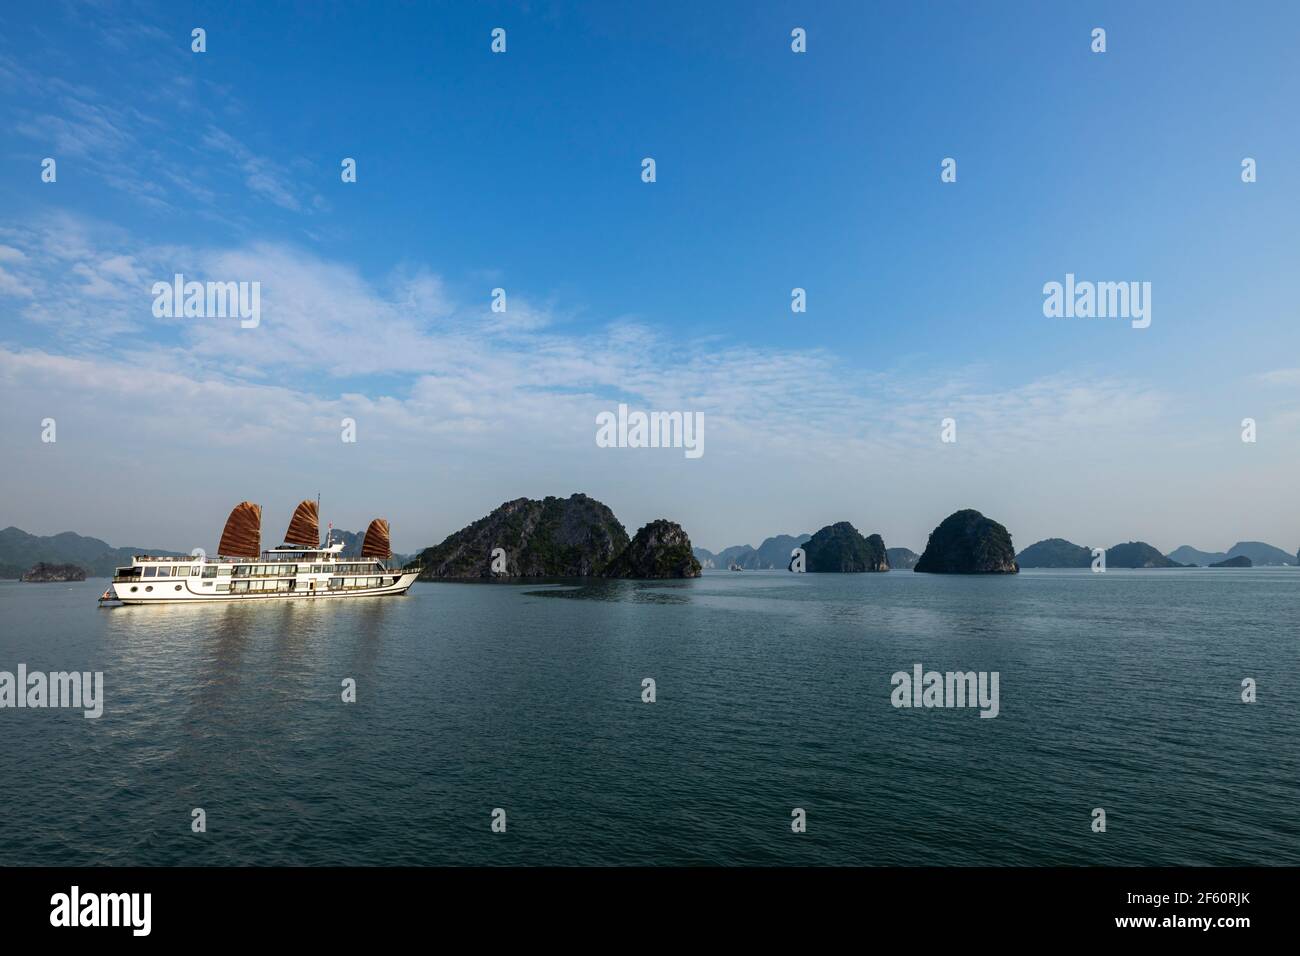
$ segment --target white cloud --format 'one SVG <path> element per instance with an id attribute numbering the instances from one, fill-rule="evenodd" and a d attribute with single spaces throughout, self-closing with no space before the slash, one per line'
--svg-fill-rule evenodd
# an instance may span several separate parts
<path id="1" fill-rule="evenodd" d="M 520 293 L 511 293 L 507 313 L 491 313 L 487 295 L 468 305 L 453 300 L 442 279 L 423 267 L 403 266 L 377 286 L 347 264 L 321 258 L 299 247 L 263 242 L 232 249 L 120 246 L 121 236 L 65 215 L 28 230 L 8 230 L 5 259 L 17 265 L 12 281 L 38 294 L 26 307 L 31 318 L 59 317 L 71 351 L 96 329 L 95 350 L 127 365 L 142 353 L 193 379 L 312 381 L 316 394 L 332 394 L 331 380 L 383 382 L 384 394 L 367 400 L 396 402 L 412 420 L 456 422 L 465 430 L 527 427 L 555 432 L 546 422 L 580 423 L 622 398 L 652 408 L 700 410 L 741 441 L 814 453 L 816 448 L 929 448 L 944 416 L 958 417 L 962 431 L 991 453 L 1010 446 L 1051 444 L 1064 434 L 1125 433 L 1162 413 L 1163 396 L 1128 382 L 1059 375 L 996 390 L 981 386 L 977 372 L 953 369 L 929 377 L 851 368 L 823 350 L 792 351 L 669 337 L 643 324 L 624 320 L 569 332 Z M 192 279 L 261 282 L 262 322 L 255 330 L 229 319 L 156 320 L 151 313 L 153 281 L 169 281 L 177 271 Z M 148 343 L 106 334 L 106 317 L 115 333 L 128 328 L 144 335 Z M 37 266 L 55 246 L 61 253 L 56 263 Z"/>
<path id="2" fill-rule="evenodd" d="M 580 325 L 512 290 L 505 316 L 489 312 L 489 287 L 465 303 L 429 268 L 407 263 L 377 280 L 299 247 L 265 241 L 230 249 L 134 244 L 116 230 L 64 215 L 23 227 L 0 227 L 8 286 L 0 279 L 0 319 L 17 334 L 16 316 L 40 323 L 39 347 L 0 347 L 0 399 L 10 412 L 3 499 L 43 502 L 69 474 L 144 469 L 191 497 L 239 500 L 250 481 L 266 495 L 304 494 L 323 483 L 338 507 L 363 515 L 377 494 L 408 529 L 402 548 L 431 542 L 510 497 L 586 491 L 604 499 L 631 525 L 664 515 L 683 521 L 706 547 L 847 519 L 915 548 L 946 511 L 974 504 L 1012 525 L 1017 536 L 1058 534 L 1062 511 L 1099 541 L 1144 534 L 1142 521 L 1186 492 L 1167 488 L 1169 477 L 1204 467 L 1208 437 L 1172 397 L 1139 381 L 1079 369 L 1005 384 L 977 366 L 913 370 L 857 367 L 822 349 L 793 350 L 675 336 L 631 319 Z M 676 454 L 595 448 L 595 415 L 624 401 L 644 410 L 688 410 L 706 414 L 706 454 L 696 463 Z M 194 279 L 262 282 L 262 324 L 245 330 L 234 319 L 158 320 L 152 317 L 150 285 L 179 271 Z M 75 489 L 89 516 L 119 513 L 112 482 Z M 48 414 L 60 420 L 59 451 L 40 446 L 32 425 Z M 358 421 L 359 442 L 351 447 L 338 440 L 342 417 Z M 958 445 L 938 442 L 943 417 L 958 419 Z M 79 530 L 141 542 L 139 534 L 81 523 Z M 1165 438 L 1159 462 L 1147 455 L 1152 432 Z M 1268 427 L 1271 441 L 1293 426 L 1279 418 Z M 1110 535 L 1088 523 L 1104 520 L 1127 528 Z M 1122 497 L 1107 488 L 1114 475 L 1123 475 Z"/>
<path id="3" fill-rule="evenodd" d="M 209 127 L 204 136 L 204 145 L 229 155 L 244 175 L 246 186 L 256 194 L 285 209 L 295 212 L 321 208 L 324 202 L 323 197 L 294 183 L 287 174 L 285 164 L 280 161 L 253 153 L 249 148 L 225 131 L 215 127 Z"/>
<path id="4" fill-rule="evenodd" d="M 97 158 L 110 153 L 117 154 L 130 145 L 132 138 L 120 129 L 109 111 L 94 105 L 70 99 L 66 104 L 68 116 L 41 114 L 19 122 L 16 127 L 17 132 L 41 144 L 45 154 L 56 157 Z"/>
<path id="5" fill-rule="evenodd" d="M 16 276 L 0 268 L 0 296 L 31 299 L 34 294 L 32 289 Z"/>
<path id="6" fill-rule="evenodd" d="M 213 125 L 219 119 L 204 96 L 195 96 L 194 80 L 179 71 L 183 58 L 190 56 L 188 34 L 173 36 L 147 24 L 123 25 L 105 22 L 96 28 L 107 46 L 131 56 L 119 58 L 128 66 L 116 79 L 130 94 L 109 98 L 92 87 L 70 83 L 31 68 L 12 58 L 0 56 L 0 89 L 10 89 L 24 102 L 40 103 L 38 108 L 20 109 L 10 125 L 14 132 L 32 142 L 40 156 L 55 156 L 66 176 L 67 163 L 160 213 L 192 212 L 197 201 L 203 216 L 221 221 L 238 217 L 218 185 L 227 181 L 226 166 L 236 171 L 250 192 L 282 209 L 303 214 L 328 211 L 329 203 L 303 180 L 315 177 L 315 168 L 300 157 L 276 157 L 258 154 L 230 133 Z M 225 117 L 238 116 L 243 109 L 227 87 L 207 83 L 222 102 Z"/>
<path id="7" fill-rule="evenodd" d="M 1260 374 L 1257 378 L 1265 384 L 1275 386 L 1293 386 L 1300 385 L 1300 368 L 1282 368 L 1268 371 Z"/>

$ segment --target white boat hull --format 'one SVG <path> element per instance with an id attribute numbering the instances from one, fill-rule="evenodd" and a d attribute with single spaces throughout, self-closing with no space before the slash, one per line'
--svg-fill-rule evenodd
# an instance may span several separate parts
<path id="1" fill-rule="evenodd" d="M 309 600 L 400 595 L 406 593 L 418 577 L 418 571 L 405 572 L 392 572 L 382 576 L 397 578 L 393 583 L 372 587 L 355 587 L 340 589 L 290 590 L 206 593 L 194 590 L 193 585 L 200 582 L 190 578 L 152 581 L 149 585 L 154 590 L 146 592 L 141 584 L 129 585 L 115 582 L 110 589 L 112 595 L 106 600 L 115 600 L 125 605 L 184 604 L 242 601 Z M 130 589 L 131 585 L 137 588 L 133 593 Z"/>

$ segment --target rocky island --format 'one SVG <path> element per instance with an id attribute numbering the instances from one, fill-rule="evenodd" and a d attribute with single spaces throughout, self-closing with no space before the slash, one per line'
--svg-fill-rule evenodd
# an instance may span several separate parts
<path id="1" fill-rule="evenodd" d="M 1105 551 L 1106 567 L 1131 569 L 1146 568 L 1177 568 L 1185 566 L 1170 559 L 1146 542 L 1135 541 L 1112 546 Z"/>
<path id="2" fill-rule="evenodd" d="M 1016 573 L 1019 571 L 1010 534 L 1004 526 L 972 509 L 956 511 L 945 519 L 931 534 L 925 549 L 913 571 L 924 573 L 981 574 Z"/>
<path id="3" fill-rule="evenodd" d="M 1165 555 L 1171 560 L 1188 567 L 1207 566 L 1227 559 L 1229 555 L 1225 552 L 1205 552 L 1188 545 L 1183 545 Z"/>
<path id="4" fill-rule="evenodd" d="M 69 564 L 82 568 L 89 577 L 111 577 L 117 567 L 131 562 L 133 555 L 180 556 L 179 552 L 155 550 L 133 547 L 113 548 L 102 540 L 69 532 L 48 536 L 37 536 L 11 526 L 0 530 L 0 578 L 20 579 L 37 563 L 56 565 Z"/>
<path id="5" fill-rule="evenodd" d="M 658 579 L 700 577 L 701 563 L 694 557 L 689 538 L 678 524 L 662 518 L 649 523 L 639 530 L 627 547 L 606 566 L 600 576 L 611 578 Z"/>
<path id="6" fill-rule="evenodd" d="M 908 548 L 902 547 L 886 548 L 887 559 L 891 569 L 906 570 L 913 569 L 920 556 Z"/>
<path id="7" fill-rule="evenodd" d="M 694 577 L 700 574 L 700 563 L 693 557 L 689 538 L 679 525 L 662 519 L 644 526 L 633 540 L 608 506 L 580 492 L 566 499 L 551 496 L 541 500 L 521 498 L 506 502 L 481 519 L 447 537 L 440 545 L 424 549 L 416 559 L 423 567 L 419 580 L 566 577 Z"/>
<path id="8" fill-rule="evenodd" d="M 1231 547 L 1223 558 L 1229 559 L 1241 556 L 1249 558 L 1253 566 L 1286 566 L 1292 564 L 1292 555 L 1276 547 L 1260 541 L 1239 541 Z"/>
<path id="9" fill-rule="evenodd" d="M 1049 538 L 1030 545 L 1017 555 L 1017 563 L 1020 568 L 1090 568 L 1093 560 L 1091 548 L 1078 545 L 1062 538 Z"/>
<path id="10" fill-rule="evenodd" d="M 1238 555 L 1238 556 L 1226 559 L 1222 561 L 1210 564 L 1209 568 L 1249 568 L 1253 567 L 1253 563 L 1250 558 L 1244 555 Z"/>
<path id="11" fill-rule="evenodd" d="M 72 564 L 52 564 L 44 562 L 39 562 L 21 576 L 21 581 L 28 583 L 74 582 L 85 581 L 87 576 L 85 570 L 79 566 Z"/>
<path id="12" fill-rule="evenodd" d="M 447 537 L 440 545 L 423 550 L 417 558 L 423 569 L 419 580 L 509 577 L 572 577 L 597 576 L 631 542 L 625 529 L 606 505 L 581 493 L 566 499 L 551 497 L 540 500 L 521 498 L 506 502 L 486 516 Z M 499 548 L 497 569 L 493 568 L 494 554 Z"/>
<path id="13" fill-rule="evenodd" d="M 806 554 L 806 572 L 833 572 L 851 573 L 888 571 L 890 567 L 884 542 L 879 533 L 865 537 L 850 523 L 846 521 L 826 526 L 817 532 L 802 546 Z"/>
<path id="14" fill-rule="evenodd" d="M 793 535 L 779 534 L 764 540 L 757 548 L 747 545 L 731 546 L 716 554 L 702 548 L 693 548 L 694 555 L 704 568 L 715 569 L 727 569 L 733 565 L 744 570 L 788 569 L 793 548 L 802 546 L 812 535 L 807 534 Z"/>

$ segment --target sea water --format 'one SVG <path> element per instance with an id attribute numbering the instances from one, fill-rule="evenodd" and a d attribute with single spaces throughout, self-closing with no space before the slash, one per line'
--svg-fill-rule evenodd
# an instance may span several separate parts
<path id="1" fill-rule="evenodd" d="M 1036 571 L 993 577 L 708 572 L 697 581 L 417 584 L 406 597 L 97 609 L 102 584 L 0 584 L 0 670 L 103 672 L 102 716 L 87 720 L 79 709 L 0 708 L 0 864 L 603 864 L 897 865 L 1300 864 L 1300 570 Z M 999 674 L 998 716 L 983 720 L 977 708 L 892 706 L 890 676 L 920 666 L 935 670 Z M 1255 703 L 1242 701 L 1244 680 L 1255 681 Z M 1094 830 L 1095 809 L 1105 810 L 1106 831 Z M 802 809 L 807 832 L 791 826 Z"/>

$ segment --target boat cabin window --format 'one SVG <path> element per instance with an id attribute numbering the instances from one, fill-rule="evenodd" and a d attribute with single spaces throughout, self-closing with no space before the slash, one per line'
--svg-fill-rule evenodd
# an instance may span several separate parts
<path id="1" fill-rule="evenodd" d="M 143 576 L 147 578 L 155 577 L 158 569 L 154 566 L 149 566 L 144 568 Z"/>
<path id="2" fill-rule="evenodd" d="M 202 568 L 202 577 L 206 579 L 216 578 L 219 569 L 214 565 L 204 565 Z"/>

